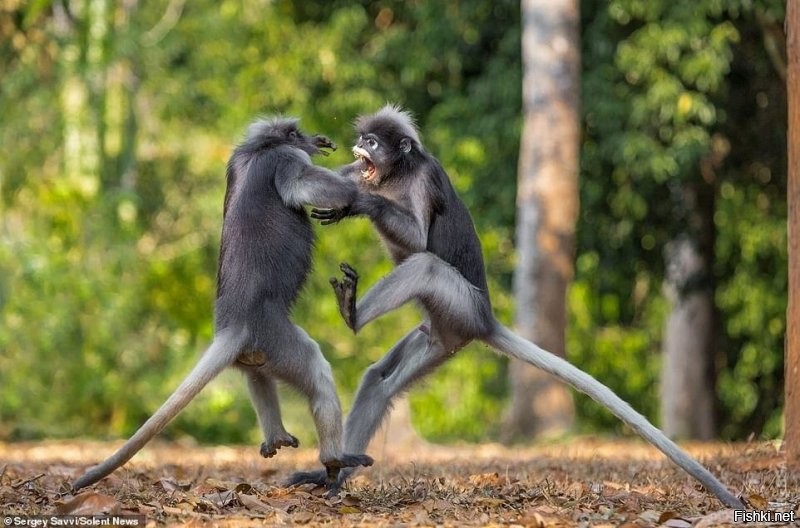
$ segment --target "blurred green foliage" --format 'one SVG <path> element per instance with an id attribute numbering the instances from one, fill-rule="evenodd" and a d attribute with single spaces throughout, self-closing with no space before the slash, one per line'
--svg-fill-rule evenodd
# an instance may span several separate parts
<path id="1" fill-rule="evenodd" d="M 354 116 L 392 100 L 415 112 L 426 144 L 441 159 L 471 211 L 482 238 L 495 307 L 500 320 L 511 321 L 516 168 L 520 128 L 520 16 L 518 2 L 481 0 L 458 2 L 303 2 L 248 0 L 127 2 L 85 1 L 0 3 L 0 140 L 6 147 L 0 161 L 0 439 L 82 435 L 112 437 L 128 434 L 171 392 L 210 339 L 225 163 L 233 145 L 254 115 L 280 113 L 300 116 L 306 130 L 324 132 L 347 146 Z M 700 164 L 716 152 L 724 158 L 714 170 L 716 255 L 713 271 L 721 323 L 718 331 L 722 436 L 780 435 L 786 295 L 785 94 L 780 74 L 783 2 L 776 0 L 584 0 L 581 4 L 583 138 L 576 274 L 569 296 L 568 355 L 656 420 L 660 341 L 668 306 L 661 292 L 664 245 L 676 235 L 675 187 L 702 177 Z M 294 317 L 318 341 L 334 367 L 346 407 L 362 372 L 420 319 L 412 306 L 374 322 L 355 339 L 341 322 L 326 280 L 341 260 L 351 262 L 370 285 L 391 267 L 367 221 L 355 220 L 319 230 L 315 268 Z M 415 425 L 430 439 L 495 439 L 507 395 L 506 364 L 483 346 L 472 345 L 411 394 Z M 166 435 L 190 434 L 204 441 L 257 442 L 255 420 L 237 374 L 228 372 L 182 414 Z M 302 400 L 287 393 L 284 415 L 288 428 L 307 443 L 314 439 Z M 578 408 L 584 430 L 616 429 L 617 421 L 581 397 Z M 348 161 L 346 147 L 324 162 L 331 167 Z"/>

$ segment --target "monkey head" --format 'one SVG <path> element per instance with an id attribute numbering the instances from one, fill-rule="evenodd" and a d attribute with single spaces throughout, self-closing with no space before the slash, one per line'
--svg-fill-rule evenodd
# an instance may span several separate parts
<path id="1" fill-rule="evenodd" d="M 356 121 L 356 129 L 359 136 L 352 150 L 354 155 L 361 163 L 361 176 L 366 183 L 376 186 L 413 163 L 414 155 L 422 150 L 417 130 L 410 114 L 393 105 L 387 105 L 374 114 L 359 117 Z"/>
<path id="2" fill-rule="evenodd" d="M 253 147 L 260 148 L 269 148 L 281 145 L 289 145 L 300 149 L 312 156 L 318 154 L 328 155 L 327 149 L 336 150 L 336 146 L 330 139 L 323 135 L 308 135 L 298 127 L 299 120 L 295 118 L 277 117 L 256 120 L 247 130 L 247 141 L 257 140 Z"/>

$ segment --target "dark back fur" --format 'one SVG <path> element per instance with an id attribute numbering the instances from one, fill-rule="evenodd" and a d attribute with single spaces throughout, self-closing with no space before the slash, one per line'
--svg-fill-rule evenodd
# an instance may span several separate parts
<path id="1" fill-rule="evenodd" d="M 440 189 L 439 204 L 434 203 L 428 234 L 428 242 L 427 249 L 453 266 L 472 284 L 488 295 L 488 291 L 481 245 L 470 214 L 455 190 L 447 175 L 437 159 L 428 154 L 425 175 L 435 182 L 435 186 Z"/>
<path id="2" fill-rule="evenodd" d="M 310 270 L 314 236 L 307 214 L 302 208 L 289 208 L 281 199 L 275 186 L 275 178 L 281 171 L 294 170 L 292 165 L 298 163 L 297 157 L 281 146 L 291 144 L 277 134 L 269 135 L 269 129 L 254 131 L 251 125 L 250 137 L 235 150 L 228 164 L 226 192 L 218 274 L 215 322 L 218 331 L 232 324 L 245 322 L 254 332 L 277 310 L 288 312 L 300 291 Z"/>

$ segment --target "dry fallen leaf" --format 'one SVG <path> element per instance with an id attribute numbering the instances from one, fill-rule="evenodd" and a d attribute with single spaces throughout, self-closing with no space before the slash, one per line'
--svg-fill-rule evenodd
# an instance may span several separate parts
<path id="1" fill-rule="evenodd" d="M 248 483 L 243 482 L 238 484 L 237 484 L 233 491 L 237 493 L 251 494 L 255 493 L 254 492 L 253 486 Z"/>
<path id="2" fill-rule="evenodd" d="M 719 525 L 729 525 L 733 523 L 733 510 L 721 510 L 704 516 L 695 524 L 694 528 L 710 528 Z"/>
<path id="3" fill-rule="evenodd" d="M 659 522 L 662 514 L 654 510 L 650 509 L 644 511 L 639 514 L 640 519 L 646 522 L 655 523 Z"/>
<path id="4" fill-rule="evenodd" d="M 680 518 L 672 518 L 661 524 L 666 528 L 692 528 L 692 523 L 686 519 Z"/>
<path id="5" fill-rule="evenodd" d="M 183 484 L 178 483 L 171 479 L 161 478 L 159 482 L 165 491 L 169 492 L 182 491 L 187 491 L 190 489 L 191 485 L 187 483 Z"/>
<path id="6" fill-rule="evenodd" d="M 311 512 L 303 510 L 294 514 L 291 519 L 293 523 L 300 524 L 305 524 L 309 522 L 314 518 L 315 514 Z"/>
<path id="7" fill-rule="evenodd" d="M 231 491 L 220 491 L 207 494 L 202 496 L 202 498 L 212 504 L 216 507 L 220 509 L 224 508 L 229 505 L 236 500 L 237 496 L 235 492 Z"/>
<path id="8" fill-rule="evenodd" d="M 764 510 L 768 509 L 769 501 L 764 497 L 760 495 L 756 494 L 751 494 L 747 496 L 747 501 L 754 509 L 759 510 Z"/>
<path id="9" fill-rule="evenodd" d="M 208 478 L 205 480 L 205 484 L 220 491 L 228 490 L 232 488 L 231 483 L 222 481 L 214 478 Z"/>
<path id="10" fill-rule="evenodd" d="M 255 496 L 247 494 L 239 493 L 238 498 L 240 503 L 249 510 L 264 513 L 270 513 L 274 511 L 274 508 L 263 502 Z"/>
<path id="11" fill-rule="evenodd" d="M 121 505 L 115 498 L 95 492 L 86 492 L 75 497 L 66 503 L 58 505 L 56 508 L 55 513 L 59 515 L 86 515 L 109 514 L 119 513 Z"/>

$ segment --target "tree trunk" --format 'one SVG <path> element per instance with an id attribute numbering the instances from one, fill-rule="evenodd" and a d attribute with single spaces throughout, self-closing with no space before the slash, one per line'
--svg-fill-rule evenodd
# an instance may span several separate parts
<path id="1" fill-rule="evenodd" d="M 785 436 L 787 463 L 794 468 L 800 468 L 800 303 L 800 232 L 800 6 L 796 0 L 788 0 L 787 5 L 786 23 L 787 33 L 788 73 L 787 78 L 788 110 L 788 187 L 787 191 L 788 207 L 788 242 L 789 264 L 788 277 L 789 281 L 786 344 L 785 377 Z"/>
<path id="2" fill-rule="evenodd" d="M 665 291 L 672 304 L 672 311 L 667 321 L 663 346 L 662 385 L 662 425 L 666 435 L 675 438 L 713 439 L 716 433 L 715 421 L 714 316 L 713 289 L 707 279 L 709 274 L 707 261 L 694 241 L 685 237 L 671 242 L 666 252 L 667 272 Z"/>
<path id="3" fill-rule="evenodd" d="M 63 86 L 61 91 L 64 123 L 64 172 L 72 187 L 80 194 L 88 198 L 96 194 L 100 185 L 99 175 L 104 168 L 105 156 L 103 135 L 105 131 L 102 107 L 104 100 L 103 44 L 108 30 L 107 21 L 107 4 L 105 0 L 89 0 L 54 4 L 56 33 L 67 41 L 62 56 Z M 80 17 L 84 23 L 78 25 L 73 17 Z M 77 31 L 84 32 L 79 37 L 72 34 Z"/>
<path id="4" fill-rule="evenodd" d="M 515 325 L 519 334 L 559 356 L 565 356 L 566 288 L 573 274 L 574 236 L 578 207 L 579 95 L 579 9 L 577 0 L 522 0 L 523 107 L 524 121 L 519 158 L 516 238 L 519 260 L 514 279 L 517 313 Z M 574 407 L 569 390 L 550 376 L 524 363 L 514 360 L 510 370 L 512 401 L 507 414 L 505 440 L 563 433 L 573 426 Z"/>
<path id="5" fill-rule="evenodd" d="M 666 324 L 664 337 L 661 388 L 662 427 L 669 437 L 707 440 L 716 437 L 716 375 L 715 358 L 716 314 L 711 266 L 714 261 L 715 230 L 714 219 L 716 184 L 716 169 L 721 165 L 729 150 L 727 142 L 714 137 L 709 152 L 701 161 L 698 180 L 678 186 L 672 198 L 679 235 L 665 247 L 666 275 L 663 290 L 673 306 Z"/>

